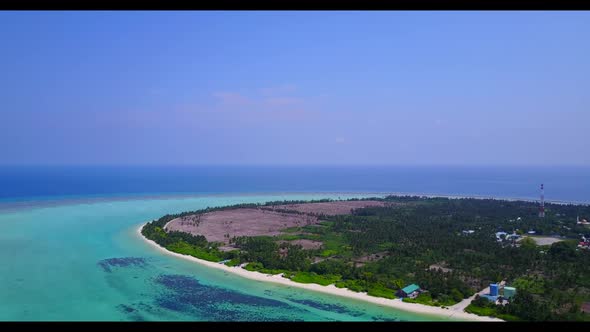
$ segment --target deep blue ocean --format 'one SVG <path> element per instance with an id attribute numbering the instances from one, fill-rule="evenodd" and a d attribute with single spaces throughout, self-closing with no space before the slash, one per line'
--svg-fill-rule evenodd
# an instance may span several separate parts
<path id="1" fill-rule="evenodd" d="M 358 192 L 407 193 L 480 196 L 489 197 L 535 199 L 539 198 L 539 185 L 544 182 L 546 199 L 552 201 L 590 202 L 590 167 L 481 167 L 421 166 L 411 167 L 389 166 L 349 166 L 345 167 L 323 166 L 143 166 L 5 166 L 0 168 L 0 200 L 14 201 L 32 199 L 50 199 L 80 196 L 113 196 L 179 194 L 219 194 L 295 192 L 299 193 L 318 192 Z"/>

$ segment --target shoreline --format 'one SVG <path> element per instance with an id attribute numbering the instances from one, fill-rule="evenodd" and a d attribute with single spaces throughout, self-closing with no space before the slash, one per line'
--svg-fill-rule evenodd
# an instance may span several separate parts
<path id="1" fill-rule="evenodd" d="M 230 267 L 219 263 L 203 260 L 192 256 L 176 253 L 168 250 L 162 247 L 154 241 L 144 237 L 141 231 L 145 224 L 140 224 L 136 231 L 137 235 L 154 248 L 165 254 L 192 261 L 208 267 L 222 270 L 249 279 L 259 281 L 285 285 L 338 296 L 344 297 L 389 307 L 407 312 L 460 319 L 468 321 L 487 321 L 504 322 L 498 318 L 480 316 L 469 313 L 414 303 L 409 303 L 391 299 L 370 296 L 365 293 L 359 293 L 343 288 L 338 288 L 333 285 L 323 286 L 316 284 L 310 284 L 298 283 L 282 277 L 281 275 L 270 275 L 254 271 L 248 271 L 238 266 Z"/>

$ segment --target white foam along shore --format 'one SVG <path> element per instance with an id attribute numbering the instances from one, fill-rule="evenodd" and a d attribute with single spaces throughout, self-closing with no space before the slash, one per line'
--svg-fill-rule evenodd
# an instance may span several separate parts
<path id="1" fill-rule="evenodd" d="M 221 270 L 238 275 L 245 278 L 259 281 L 276 283 L 288 286 L 297 287 L 319 292 L 355 299 L 379 305 L 386 306 L 408 312 L 437 316 L 455 318 L 459 320 L 474 321 L 504 321 L 497 318 L 479 316 L 461 311 L 458 311 L 414 303 L 401 302 L 398 298 L 397 300 L 370 296 L 365 293 L 359 293 L 343 288 L 338 288 L 333 285 L 325 286 L 314 284 L 308 284 L 300 283 L 284 278 L 280 275 L 271 275 L 253 271 L 248 271 L 238 266 L 230 267 L 220 263 L 212 262 L 196 258 L 192 256 L 172 252 L 162 247 L 155 242 L 145 237 L 140 233 L 145 224 L 141 224 L 137 230 L 137 234 L 148 243 L 158 250 L 166 254 L 189 260 L 209 267 Z"/>

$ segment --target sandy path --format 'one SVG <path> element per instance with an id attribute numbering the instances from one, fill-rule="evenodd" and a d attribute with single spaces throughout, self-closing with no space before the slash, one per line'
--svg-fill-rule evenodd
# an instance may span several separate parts
<path id="1" fill-rule="evenodd" d="M 258 272 L 247 271 L 240 267 L 230 267 L 223 264 L 207 261 L 190 256 L 176 253 L 167 250 L 153 241 L 146 238 L 141 234 L 142 224 L 137 229 L 137 234 L 148 243 L 158 250 L 166 254 L 189 260 L 210 267 L 226 271 L 249 279 L 280 284 L 288 286 L 297 287 L 319 292 L 355 299 L 376 304 L 390 307 L 408 312 L 455 318 L 463 320 L 474 321 L 502 321 L 501 319 L 489 317 L 484 317 L 460 311 L 452 310 L 412 303 L 401 302 L 403 301 L 370 296 L 365 293 L 359 293 L 346 289 L 338 288 L 333 285 L 323 286 L 316 284 L 306 284 L 298 283 L 282 277 L 281 275 L 269 275 Z"/>
<path id="2" fill-rule="evenodd" d="M 480 295 L 489 294 L 491 288 L 487 287 L 480 291 L 481 292 L 475 294 L 468 298 L 463 300 L 460 302 L 450 307 L 451 310 L 456 311 L 463 312 L 466 307 L 474 300 L 477 295 Z"/>

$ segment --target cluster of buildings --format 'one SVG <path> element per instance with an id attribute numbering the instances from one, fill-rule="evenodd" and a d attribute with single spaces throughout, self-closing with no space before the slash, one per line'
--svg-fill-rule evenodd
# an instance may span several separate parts
<path id="1" fill-rule="evenodd" d="M 497 304 L 505 304 L 516 295 L 516 288 L 512 287 L 506 286 L 502 283 L 494 283 L 489 286 L 490 290 L 488 294 L 479 295 L 488 300 Z"/>
<path id="2" fill-rule="evenodd" d="M 507 232 L 502 231 L 496 232 L 495 237 L 496 235 L 496 240 L 497 242 L 502 244 L 502 245 L 506 244 L 518 246 L 517 242 L 524 238 L 523 237 L 523 236 L 516 233 L 519 229 L 517 229 L 512 232 L 512 234 L 508 234 Z M 531 235 L 535 235 L 537 231 L 533 230 L 530 230 L 526 232 L 526 234 Z"/>
<path id="3" fill-rule="evenodd" d="M 496 232 L 496 241 L 502 245 L 503 246 L 507 245 L 516 246 L 518 245 L 517 242 L 522 239 L 522 236 L 518 234 L 517 235 L 515 231 L 514 230 L 512 234 L 508 234 L 507 232 L 499 231 L 500 232 Z"/>
<path id="4" fill-rule="evenodd" d="M 517 234 L 516 234 L 515 230 L 512 234 L 508 234 L 507 232 L 499 231 L 501 232 L 496 232 L 496 238 L 498 242 L 509 241 L 514 240 L 518 240 L 521 236 Z"/>

